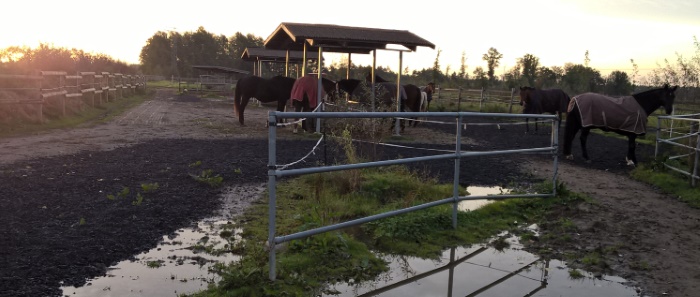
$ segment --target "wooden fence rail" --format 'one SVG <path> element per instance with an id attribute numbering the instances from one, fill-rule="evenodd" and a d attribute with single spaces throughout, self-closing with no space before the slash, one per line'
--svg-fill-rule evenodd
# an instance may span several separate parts
<path id="1" fill-rule="evenodd" d="M 8 122 L 19 119 L 42 123 L 47 121 L 47 112 L 56 117 L 63 117 L 67 115 L 84 111 L 86 106 L 97 107 L 107 102 L 116 100 L 133 95 L 139 89 L 145 88 L 145 80 L 143 76 L 103 72 L 80 72 L 73 74 L 61 71 L 39 71 L 37 75 L 20 75 L 0 74 L 0 122 Z"/>
<path id="2" fill-rule="evenodd" d="M 513 104 L 520 101 L 519 96 L 516 98 L 516 91 L 515 87 L 510 90 L 497 90 L 477 89 L 451 88 L 442 88 L 438 86 L 436 89 L 435 99 L 445 102 L 445 101 L 449 102 L 456 101 L 457 106 L 460 106 L 462 102 L 479 102 L 479 112 L 481 112 L 484 103 L 488 102 L 508 105 L 509 112 L 512 113 L 513 109 Z"/>

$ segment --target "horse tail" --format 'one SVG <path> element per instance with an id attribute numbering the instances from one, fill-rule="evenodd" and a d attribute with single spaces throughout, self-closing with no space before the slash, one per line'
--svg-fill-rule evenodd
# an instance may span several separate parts
<path id="1" fill-rule="evenodd" d="M 420 109 L 418 109 L 422 112 L 426 112 L 427 110 L 428 101 L 427 98 L 427 93 L 425 92 L 421 92 Z"/>
<path id="2" fill-rule="evenodd" d="M 571 109 L 567 108 L 567 116 L 565 121 L 566 123 L 564 134 L 563 155 L 567 156 L 571 155 L 572 147 L 572 143 L 576 135 L 581 127 L 581 119 L 579 107 L 575 104 L 575 100 L 571 100 L 570 108 Z"/>
<path id="3" fill-rule="evenodd" d="M 242 87 L 241 86 L 241 81 L 244 79 L 239 79 L 236 84 L 236 87 L 234 93 L 234 114 L 240 119 L 241 99 L 242 95 L 241 92 Z"/>

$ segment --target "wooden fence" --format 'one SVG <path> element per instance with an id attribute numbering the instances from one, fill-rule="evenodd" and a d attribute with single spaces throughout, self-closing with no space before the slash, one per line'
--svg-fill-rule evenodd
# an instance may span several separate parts
<path id="1" fill-rule="evenodd" d="M 86 106 L 97 107 L 107 102 L 116 100 L 133 95 L 136 91 L 145 87 L 145 80 L 143 76 L 125 75 L 119 73 L 97 72 L 80 72 L 73 75 L 60 71 L 41 71 L 36 75 L 16 75 L 0 74 L 0 122 L 8 122 L 14 120 L 26 120 L 42 123 L 46 122 L 48 117 L 60 117 L 65 116 L 83 111 Z"/>
<path id="2" fill-rule="evenodd" d="M 437 102 L 446 102 L 454 104 L 460 107 L 462 103 L 466 103 L 470 102 L 474 103 L 479 102 L 479 112 L 482 111 L 483 104 L 488 103 L 494 103 L 508 105 L 509 114 L 513 112 L 513 104 L 519 104 L 519 95 L 516 95 L 516 89 L 506 90 L 469 89 L 460 88 L 442 88 L 438 86 L 433 99 L 437 99 Z"/>

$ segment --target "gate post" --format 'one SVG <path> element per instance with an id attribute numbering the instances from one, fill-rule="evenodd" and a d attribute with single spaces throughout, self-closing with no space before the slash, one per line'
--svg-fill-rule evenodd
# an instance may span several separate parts
<path id="1" fill-rule="evenodd" d="M 459 180 L 460 172 L 461 150 L 462 126 L 462 117 L 460 114 L 457 119 L 456 132 L 456 141 L 455 152 L 454 169 L 453 192 L 453 200 L 454 198 L 453 206 L 452 221 L 453 229 L 457 229 L 457 218 L 459 202 Z"/>
<path id="2" fill-rule="evenodd" d="M 276 262 L 275 247 L 276 197 L 276 177 L 275 173 L 276 167 L 276 132 L 277 118 L 275 112 L 270 112 L 268 115 L 268 125 L 269 129 L 268 138 L 268 186 L 269 206 L 268 213 L 269 217 L 268 222 L 268 237 L 269 259 L 269 279 L 274 281 L 276 278 Z"/>

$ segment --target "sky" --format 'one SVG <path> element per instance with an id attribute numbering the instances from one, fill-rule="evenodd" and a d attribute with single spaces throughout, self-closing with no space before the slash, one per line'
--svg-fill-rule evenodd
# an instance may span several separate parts
<path id="1" fill-rule="evenodd" d="M 489 0 L 473 1 L 433 0 L 414 5 L 417 1 L 332 1 L 307 0 L 303 2 L 270 0 L 258 1 L 221 1 L 209 0 L 187 1 L 140 1 L 124 0 L 116 2 L 72 0 L 57 0 L 3 2 L 3 16 L 0 20 L 0 49 L 10 46 L 24 46 L 35 47 L 40 43 L 104 54 L 127 63 L 139 63 L 140 50 L 157 31 L 195 32 L 200 26 L 212 34 L 230 37 L 237 32 L 254 34 L 265 40 L 283 22 L 307 23 L 401 30 L 407 30 L 435 44 L 437 48 L 420 47 L 414 52 L 403 53 L 403 67 L 412 70 L 431 68 L 438 54 L 441 68 L 450 67 L 450 72 L 459 71 L 463 54 L 466 59 L 467 72 L 471 74 L 477 66 L 487 68 L 482 56 L 493 46 L 503 55 L 497 74 L 514 67 L 519 59 L 527 53 L 538 57 L 542 67 L 562 66 L 566 63 L 584 64 L 585 52 L 589 52 L 590 66 L 605 74 L 615 70 L 632 72 L 632 58 L 642 73 L 665 64 L 664 58 L 674 63 L 678 53 L 688 59 L 695 54 L 694 37 L 700 37 L 700 0 L 572 0 L 551 1 L 539 0 Z M 376 64 L 396 70 L 399 65 L 398 52 L 378 50 Z M 371 65 L 371 55 L 352 54 L 353 64 Z M 343 55 L 326 53 L 323 59 L 339 62 Z"/>

